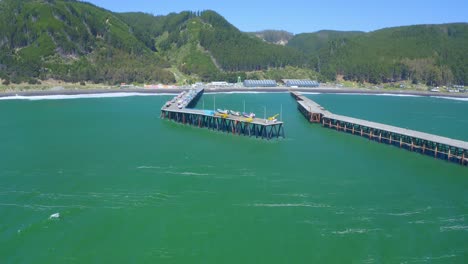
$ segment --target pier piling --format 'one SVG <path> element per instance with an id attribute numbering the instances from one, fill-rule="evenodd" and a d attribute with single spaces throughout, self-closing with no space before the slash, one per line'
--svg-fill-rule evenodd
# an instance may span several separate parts
<path id="1" fill-rule="evenodd" d="M 203 94 L 204 90 L 200 88 L 189 102 L 188 102 L 186 107 L 179 108 L 176 104 L 164 105 L 161 109 L 161 119 L 168 119 L 186 125 L 202 128 L 206 128 L 210 130 L 222 132 L 234 135 L 240 135 L 270 140 L 276 138 L 285 137 L 284 128 L 284 123 L 280 121 L 271 121 L 266 119 L 252 118 L 245 118 L 240 116 L 228 115 L 218 115 L 213 111 L 209 111 L 197 109 L 193 109 Z"/>
<path id="2" fill-rule="evenodd" d="M 297 92 L 291 92 L 291 94 L 296 100 L 298 104 L 298 110 L 312 123 L 320 123 L 325 127 L 346 133 L 368 138 L 369 140 L 394 146 L 414 152 L 455 163 L 460 164 L 464 166 L 468 165 L 468 142 L 430 134 L 398 127 L 369 121 L 340 115 L 333 114 L 312 100 Z"/>

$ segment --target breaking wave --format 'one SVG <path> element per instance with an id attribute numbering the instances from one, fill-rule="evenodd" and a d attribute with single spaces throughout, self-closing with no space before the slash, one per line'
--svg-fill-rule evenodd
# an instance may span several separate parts
<path id="1" fill-rule="evenodd" d="M 301 94 L 306 95 L 318 95 L 323 93 L 315 92 L 301 92 Z"/>
<path id="2" fill-rule="evenodd" d="M 271 91 L 273 92 L 267 91 L 212 91 L 208 90 L 204 92 L 207 94 L 266 94 L 279 93 L 277 94 L 284 93 L 290 93 L 287 91 Z"/>
<path id="3" fill-rule="evenodd" d="M 396 94 L 384 93 L 382 94 L 376 94 L 374 95 L 381 96 L 385 96 L 400 97 L 423 97 L 419 95 L 405 94 Z"/>
<path id="4" fill-rule="evenodd" d="M 32 101 L 43 100 L 64 100 L 69 99 L 104 98 L 112 98 L 123 97 L 146 96 L 163 96 L 172 95 L 174 94 L 162 93 L 155 94 L 143 93 L 129 93 L 120 92 L 116 93 L 105 93 L 87 94 L 65 95 L 45 95 L 23 96 L 18 95 L 16 96 L 0 97 L 0 100 L 28 100 Z"/>
<path id="5" fill-rule="evenodd" d="M 436 96 L 432 96 L 433 98 L 444 99 L 452 100 L 461 101 L 468 102 L 468 98 L 452 97 Z"/>

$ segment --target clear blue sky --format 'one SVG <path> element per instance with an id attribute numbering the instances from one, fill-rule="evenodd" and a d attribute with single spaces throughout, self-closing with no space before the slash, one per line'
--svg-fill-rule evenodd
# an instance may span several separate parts
<path id="1" fill-rule="evenodd" d="M 187 10 L 194 11 L 211 9 L 219 13 L 235 26 L 244 31 L 256 31 L 266 29 L 280 29 L 289 31 L 293 33 L 313 32 L 324 29 L 343 30 L 353 30 L 370 31 L 387 27 L 418 24 L 434 24 L 456 22 L 468 22 L 468 0 L 393 0 L 387 1 L 371 0 L 351 1 L 323 0 L 319 1 L 311 0 L 239 0 L 235 1 L 223 0 L 128 0 L 121 1 L 110 0 L 87 0 L 96 5 L 117 12 L 139 11 L 159 15 L 165 15 L 172 12 L 178 12 Z"/>

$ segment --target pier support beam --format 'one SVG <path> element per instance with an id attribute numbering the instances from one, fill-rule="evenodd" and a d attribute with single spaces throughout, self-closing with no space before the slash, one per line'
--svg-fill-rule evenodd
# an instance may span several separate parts
<path id="1" fill-rule="evenodd" d="M 437 158 L 446 160 L 464 165 L 468 163 L 467 153 L 468 149 L 468 142 L 447 138 L 402 128 L 359 119 L 335 114 L 328 111 L 313 101 L 294 91 L 291 95 L 298 101 L 298 108 L 305 117 L 311 122 L 321 123 L 323 127 L 327 127 L 331 129 L 359 135 L 370 139 L 370 140 L 391 145 L 408 150 Z"/>

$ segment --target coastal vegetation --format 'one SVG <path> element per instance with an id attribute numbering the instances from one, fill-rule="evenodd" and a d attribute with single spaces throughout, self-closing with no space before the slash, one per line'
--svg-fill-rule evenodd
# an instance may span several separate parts
<path id="1" fill-rule="evenodd" d="M 282 31 L 267 31 L 252 33 L 243 33 L 215 11 L 182 12 L 159 16 L 142 13 L 114 13 L 88 3 L 70 0 L 2 0 L 0 4 L 0 78 L 3 85 L 26 83 L 33 85 L 52 79 L 60 81 L 78 83 L 105 83 L 113 85 L 123 83 L 171 83 L 188 84 L 200 81 L 210 81 L 223 80 L 236 83 L 238 77 L 260 79 L 309 78 L 323 81 L 338 81 L 373 85 L 402 83 L 433 86 L 457 84 L 464 85 L 468 80 L 468 24 L 423 25 L 391 28 L 370 32 L 358 32 L 323 31 L 295 35 Z"/>
<path id="2" fill-rule="evenodd" d="M 429 25 L 423 25 L 389 28 L 367 33 L 359 32 L 348 32 L 322 31 L 315 33 L 298 35 L 289 42 L 289 46 L 297 48 L 310 56 L 312 68 L 322 74 L 326 79 L 333 80 L 340 77 L 346 80 L 377 84 L 404 81 L 410 81 L 414 84 L 421 83 L 432 86 L 455 84 L 468 84 L 468 30 L 468 23 L 459 23 L 457 24 Z"/>

